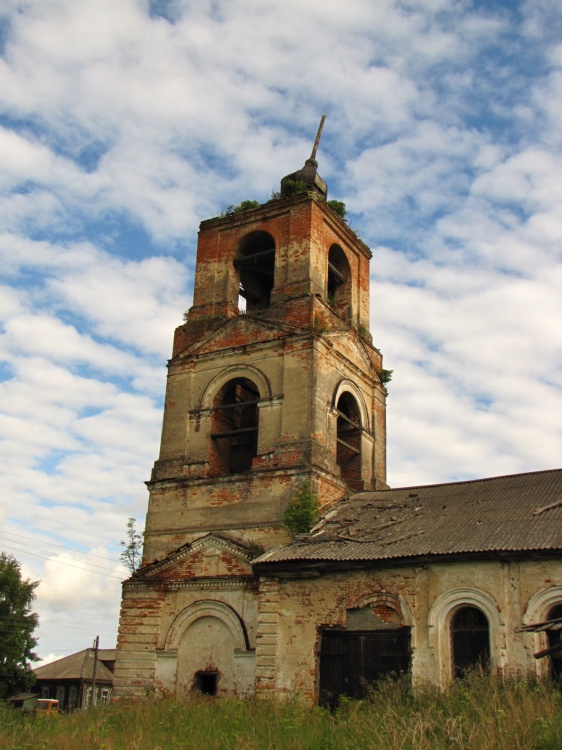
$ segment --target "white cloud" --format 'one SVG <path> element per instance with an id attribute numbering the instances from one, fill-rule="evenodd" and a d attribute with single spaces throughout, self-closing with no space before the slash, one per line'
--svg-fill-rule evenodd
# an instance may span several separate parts
<path id="1" fill-rule="evenodd" d="M 166 359 L 170 355 L 173 331 L 190 302 L 197 223 L 246 198 L 266 200 L 284 175 L 303 165 L 322 112 L 328 115 L 319 153 L 320 173 L 329 183 L 331 196 L 346 199 L 354 228 L 374 248 L 372 304 L 373 337 L 394 373 L 389 400 L 389 471 L 391 484 L 440 481 L 550 467 L 559 461 L 562 439 L 557 418 L 561 401 L 560 300 L 562 53 L 557 33 L 562 15 L 555 0 L 483 7 L 454 0 L 314 0 L 267 4 L 246 0 L 195 3 L 179 0 L 162 6 L 170 18 L 156 15 L 145 0 L 30 0 L 3 3 L 9 22 L 0 55 L 0 265 L 4 285 L 0 299 L 0 397 L 5 418 L 0 427 L 3 491 L 0 520 L 14 530 L 28 527 L 76 548 L 101 547 L 116 558 L 128 515 L 142 517 L 146 507 L 145 480 L 157 455 Z M 114 639 L 119 581 L 65 568 L 52 560 L 29 562 L 35 578 L 41 578 L 42 655 L 90 645 L 98 621 Z M 79 596 L 85 586 L 92 589 L 92 605 Z"/>

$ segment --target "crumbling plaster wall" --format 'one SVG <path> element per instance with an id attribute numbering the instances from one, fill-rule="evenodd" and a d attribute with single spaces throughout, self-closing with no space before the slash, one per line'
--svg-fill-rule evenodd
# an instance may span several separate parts
<path id="1" fill-rule="evenodd" d="M 141 696 L 153 690 L 186 698 L 194 690 L 194 679 L 197 672 L 217 671 L 218 677 L 218 694 L 233 694 L 242 697 L 252 696 L 254 689 L 255 651 L 257 620 L 257 580 L 250 577 L 214 579 L 177 579 L 167 582 L 126 584 L 124 588 L 118 644 L 120 657 L 115 669 L 115 697 Z"/>
<path id="2" fill-rule="evenodd" d="M 258 696 L 298 694 L 316 700 L 318 688 L 318 661 L 320 630 L 322 626 L 346 627 L 347 611 L 370 603 L 375 609 L 379 601 L 398 610 L 403 625 L 411 626 L 412 674 L 414 682 L 427 681 L 444 687 L 451 679 L 450 620 L 455 610 L 464 605 L 476 606 L 484 612 L 490 625 L 491 669 L 500 674 L 540 674 L 548 670 L 548 664 L 533 659 L 533 653 L 545 644 L 545 636 L 517 632 L 529 618 L 546 617 L 554 602 L 562 603 L 562 587 L 555 583 L 560 580 L 560 562 L 535 560 L 493 561 L 475 560 L 463 562 L 445 562 L 414 566 L 392 566 L 367 570 L 346 570 L 326 572 L 317 577 L 289 578 L 262 578 L 262 589 L 267 595 L 265 620 L 258 614 L 256 687 Z"/>

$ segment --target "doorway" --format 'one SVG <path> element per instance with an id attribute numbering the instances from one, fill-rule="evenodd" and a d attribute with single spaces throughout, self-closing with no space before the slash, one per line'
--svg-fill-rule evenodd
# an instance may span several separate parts
<path id="1" fill-rule="evenodd" d="M 411 662 L 410 635 L 410 627 L 402 627 L 388 630 L 346 632 L 325 630 L 321 636 L 319 697 L 321 705 L 336 707 L 342 695 L 354 699 L 364 699 L 380 679 L 389 677 L 397 678 L 409 671 Z"/>

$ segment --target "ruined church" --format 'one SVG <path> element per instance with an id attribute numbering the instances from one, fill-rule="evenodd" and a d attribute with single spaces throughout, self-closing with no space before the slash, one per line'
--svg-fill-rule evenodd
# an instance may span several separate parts
<path id="1" fill-rule="evenodd" d="M 278 199 L 200 223 L 192 307 L 175 334 L 168 374 L 160 453 L 150 479 L 142 567 L 124 582 L 114 680 L 114 697 L 160 692 L 185 698 L 195 693 L 262 698 L 294 694 L 331 706 L 343 695 L 360 697 L 383 676 L 403 674 L 442 686 L 474 666 L 499 674 L 560 674 L 560 658 L 534 659 L 535 652 L 551 648 L 558 635 L 524 628 L 562 615 L 562 469 L 446 484 L 392 489 L 386 484 L 385 370 L 370 333 L 370 251 L 327 201 L 327 186 L 317 173 L 316 148 L 302 169 L 284 178 Z M 284 510 L 309 487 L 321 503 L 321 518 L 309 532 L 290 537 L 283 523 Z"/>

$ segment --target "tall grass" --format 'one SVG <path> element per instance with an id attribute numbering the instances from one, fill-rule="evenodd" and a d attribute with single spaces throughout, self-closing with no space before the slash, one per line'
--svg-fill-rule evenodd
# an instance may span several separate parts
<path id="1" fill-rule="evenodd" d="M 547 683 L 491 680 L 475 675 L 443 692 L 430 688 L 420 688 L 414 693 L 395 683 L 385 683 L 366 701 L 344 701 L 335 713 L 294 700 L 279 702 L 260 702 L 201 698 L 182 704 L 166 699 L 123 702 L 111 706 L 58 717 L 33 718 L 0 705 L 0 748 L 7 750 L 263 750 L 420 750 L 456 749 L 485 750 L 562 750 L 562 702 L 560 692 Z"/>

